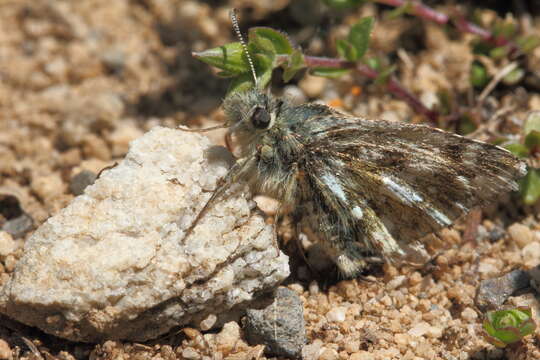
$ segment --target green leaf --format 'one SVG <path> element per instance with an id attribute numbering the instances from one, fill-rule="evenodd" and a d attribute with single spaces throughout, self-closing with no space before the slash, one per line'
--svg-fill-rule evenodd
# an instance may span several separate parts
<path id="1" fill-rule="evenodd" d="M 504 144 L 504 148 L 508 150 L 513 154 L 518 157 L 523 158 L 527 158 L 529 155 L 529 150 L 525 145 L 517 143 L 513 143 L 505 145 Z"/>
<path id="2" fill-rule="evenodd" d="M 348 38 L 349 43 L 356 49 L 356 54 L 355 59 L 350 61 L 355 61 L 362 58 L 365 54 L 368 48 L 371 33 L 374 23 L 374 17 L 366 17 L 361 19 L 352 27 L 349 33 Z"/>
<path id="3" fill-rule="evenodd" d="M 254 27 L 249 30 L 248 38 L 250 43 L 254 44 L 257 48 L 265 52 L 268 52 L 273 54 L 288 55 L 292 54 L 293 50 L 293 47 L 286 35 L 278 31 L 271 28 L 265 27 Z"/>
<path id="4" fill-rule="evenodd" d="M 267 54 L 254 54 L 253 57 L 255 65 L 257 71 L 258 83 L 259 88 L 262 89 L 268 84 L 271 78 L 274 67 L 274 62 L 272 57 L 267 56 Z"/>
<path id="5" fill-rule="evenodd" d="M 530 205 L 534 204 L 540 197 L 540 170 L 536 169 L 529 169 L 527 175 L 523 178 L 519 180 L 520 188 L 520 193 L 523 200 L 525 204 Z"/>
<path id="6" fill-rule="evenodd" d="M 503 37 L 507 39 L 513 38 L 516 33 L 518 29 L 516 23 L 511 21 L 505 20 L 498 22 L 492 31 L 495 37 L 499 37 L 499 36 Z"/>
<path id="7" fill-rule="evenodd" d="M 526 36 L 523 36 L 517 39 L 516 42 L 523 53 L 527 54 L 531 52 L 537 47 L 540 46 L 540 37 L 539 37 L 535 35 L 530 35 Z"/>
<path id="8" fill-rule="evenodd" d="M 481 88 L 485 86 L 489 80 L 489 77 L 486 68 L 482 64 L 478 62 L 474 62 L 471 67 L 470 80 L 472 85 L 475 87 Z"/>
<path id="9" fill-rule="evenodd" d="M 525 336 L 534 332 L 536 325 L 532 317 L 531 309 L 526 307 L 520 307 L 507 310 L 491 311 L 486 314 L 483 324 L 484 329 L 487 335 L 486 337 L 488 341 L 498 347 L 504 347 L 508 344 L 514 343 L 520 340 Z"/>
<path id="10" fill-rule="evenodd" d="M 350 69 L 324 68 L 326 67 L 319 67 L 315 68 L 312 68 L 310 71 L 311 75 L 318 76 L 330 78 L 337 78 L 342 76 L 350 71 Z"/>
<path id="11" fill-rule="evenodd" d="M 501 47 L 496 47 L 490 50 L 489 53 L 489 57 L 491 57 L 493 59 L 501 59 L 507 56 L 509 51 L 509 48 L 506 46 L 499 46 Z"/>
<path id="12" fill-rule="evenodd" d="M 526 136 L 524 141 L 525 145 L 529 150 L 533 150 L 534 148 L 538 148 L 540 145 L 540 131 L 535 130 L 531 130 Z"/>
<path id="13" fill-rule="evenodd" d="M 340 56 L 341 57 L 349 61 L 355 61 L 358 59 L 357 52 L 356 48 L 349 42 L 346 40 L 342 39 L 338 39 L 337 41 L 336 39 L 336 47 L 337 51 Z"/>
<path id="14" fill-rule="evenodd" d="M 283 80 L 286 82 L 290 81 L 298 71 L 305 67 L 305 63 L 303 53 L 299 50 L 294 50 L 292 54 L 290 55 L 286 64 L 283 64 L 284 71 L 283 76 Z"/>
<path id="15" fill-rule="evenodd" d="M 523 129 L 523 133 L 526 137 L 531 131 L 540 131 L 540 111 L 531 111 L 527 116 Z"/>
<path id="16" fill-rule="evenodd" d="M 367 65 L 371 68 L 379 72 L 382 66 L 382 62 L 381 59 L 375 58 L 370 58 L 365 60 L 366 65 Z"/>
<path id="17" fill-rule="evenodd" d="M 353 8 L 358 6 L 365 2 L 365 0 L 323 0 L 324 3 L 328 6 L 335 9 L 341 10 Z"/>
<path id="18" fill-rule="evenodd" d="M 502 79 L 502 82 L 506 85 L 511 86 L 515 85 L 520 82 L 523 78 L 525 74 L 525 73 L 524 69 L 517 67 L 519 68 L 517 68 L 513 70 Z"/>
<path id="19" fill-rule="evenodd" d="M 238 75 L 249 71 L 249 65 L 243 54 L 243 50 L 242 45 L 238 42 L 234 42 L 225 45 L 200 52 L 194 52 L 193 56 L 206 63 L 222 70 L 226 73 L 232 75 Z"/>
<path id="20" fill-rule="evenodd" d="M 251 73 L 247 73 L 234 78 L 229 87 L 227 92 L 227 96 L 237 92 L 244 92 L 254 87 L 254 84 L 253 79 Z"/>

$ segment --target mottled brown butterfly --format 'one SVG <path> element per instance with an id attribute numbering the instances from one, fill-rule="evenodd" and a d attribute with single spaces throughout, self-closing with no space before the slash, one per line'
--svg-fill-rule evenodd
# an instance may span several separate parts
<path id="1" fill-rule="evenodd" d="M 247 181 L 255 193 L 267 195 L 280 201 L 282 209 L 291 209 L 290 214 L 295 222 L 310 227 L 344 276 L 349 277 L 356 276 L 367 264 L 367 259 L 374 256 L 388 261 L 404 255 L 407 249 L 421 246 L 419 239 L 451 224 L 474 207 L 488 203 L 504 193 L 519 189 L 516 180 L 525 174 L 526 165 L 505 149 L 427 126 L 367 119 L 349 115 L 320 104 L 293 105 L 286 98 L 278 98 L 255 87 L 255 89 L 233 94 L 224 100 L 223 106 L 227 119 L 228 134 L 234 136 L 239 147 L 239 158 L 203 210 L 207 209 L 230 185 L 238 181 Z M 256 83 L 254 68 L 234 16 L 233 23 L 243 45 Z"/>

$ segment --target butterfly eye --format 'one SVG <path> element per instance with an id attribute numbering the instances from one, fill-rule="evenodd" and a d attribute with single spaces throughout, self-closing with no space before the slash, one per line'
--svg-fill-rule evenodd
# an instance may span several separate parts
<path id="1" fill-rule="evenodd" d="M 271 121 L 270 115 L 266 109 L 262 107 L 256 107 L 253 112 L 251 119 L 252 124 L 258 129 L 264 129 L 268 127 Z"/>

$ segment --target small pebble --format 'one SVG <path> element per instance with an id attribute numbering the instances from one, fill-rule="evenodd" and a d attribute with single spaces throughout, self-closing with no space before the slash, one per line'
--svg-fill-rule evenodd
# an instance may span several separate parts
<path id="1" fill-rule="evenodd" d="M 93 184 L 95 181 L 97 176 L 94 172 L 87 170 L 83 170 L 71 178 L 71 181 L 69 187 L 71 193 L 77 196 L 83 194 L 86 187 Z"/>
<path id="2" fill-rule="evenodd" d="M 407 277 L 403 275 L 401 275 L 394 278 L 387 283 L 386 286 L 387 291 L 393 290 L 405 284 Z"/>
<path id="3" fill-rule="evenodd" d="M 4 258 L 14 252 L 17 246 L 11 235 L 8 232 L 4 231 L 0 231 L 0 259 Z"/>
<path id="4" fill-rule="evenodd" d="M 525 247 L 527 244 L 531 243 L 534 239 L 534 234 L 528 227 L 520 223 L 516 223 L 508 227 L 508 233 L 512 241 L 513 241 L 521 248 Z"/>
<path id="5" fill-rule="evenodd" d="M 8 343 L 2 339 L 0 339 L 0 359 L 3 360 L 8 360 L 12 358 L 12 352 Z"/>
<path id="6" fill-rule="evenodd" d="M 59 197 L 64 191 L 64 187 L 62 179 L 59 174 L 53 173 L 45 176 L 38 176 L 33 178 L 31 183 L 31 187 L 34 192 L 43 200 L 52 199 Z"/>
<path id="7" fill-rule="evenodd" d="M 318 359 L 321 360 L 335 360 L 339 359 L 339 356 L 336 350 L 327 348 L 323 348 L 323 349 Z"/>
<path id="8" fill-rule="evenodd" d="M 478 315 L 474 309 L 467 307 L 462 311 L 461 316 L 463 319 L 469 322 L 471 322 L 475 321 L 478 317 Z"/>
<path id="9" fill-rule="evenodd" d="M 529 274 L 522 270 L 514 270 L 500 277 L 481 281 L 477 291 L 475 303 L 479 308 L 482 311 L 496 308 L 502 305 L 510 295 L 519 290 L 529 286 L 530 278 Z"/>
<path id="10" fill-rule="evenodd" d="M 217 346 L 217 350 L 222 352 L 225 355 L 229 354 L 234 348 L 237 342 L 240 338 L 240 329 L 239 325 L 235 322 L 227 322 L 223 327 L 220 333 L 217 334 L 216 339 Z"/>
<path id="11" fill-rule="evenodd" d="M 4 223 L 2 227 L 2 231 L 10 234 L 14 239 L 22 238 L 27 232 L 31 230 L 34 224 L 33 220 L 30 216 L 25 213 L 15 218 L 9 220 Z"/>
<path id="12" fill-rule="evenodd" d="M 343 322 L 346 318 L 346 312 L 348 310 L 344 307 L 336 307 L 327 312 L 326 317 L 329 322 Z"/>
<path id="13" fill-rule="evenodd" d="M 429 331 L 430 326 L 428 323 L 424 322 L 420 322 L 420 323 L 415 324 L 408 332 L 409 335 L 417 337 L 423 336 L 425 334 Z"/>
<path id="14" fill-rule="evenodd" d="M 201 355 L 192 348 L 188 347 L 182 351 L 182 355 L 184 359 L 192 360 L 196 360 L 201 359 Z"/>
<path id="15" fill-rule="evenodd" d="M 212 329 L 214 325 L 215 325 L 217 320 L 217 316 L 214 314 L 209 314 L 205 319 L 200 322 L 200 326 L 199 324 L 201 330 L 206 331 Z"/>
<path id="16" fill-rule="evenodd" d="M 13 272 L 13 271 L 15 268 L 17 261 L 17 259 L 11 254 L 6 257 L 4 262 L 5 270 L 9 273 Z"/>
<path id="17" fill-rule="evenodd" d="M 250 345 L 257 345 L 261 344 L 265 345 L 265 353 L 270 356 L 298 357 L 306 341 L 306 337 L 302 301 L 295 291 L 282 287 L 276 289 L 274 302 L 263 309 L 247 309 L 244 325 L 244 332 Z"/>
<path id="18" fill-rule="evenodd" d="M 540 242 L 532 242 L 527 245 L 523 248 L 521 252 L 525 266 L 529 267 L 533 267 L 539 265 L 540 263 Z"/>
<path id="19" fill-rule="evenodd" d="M 350 360 L 375 360 L 375 356 L 371 353 L 367 351 L 362 351 L 355 353 L 350 356 Z"/>

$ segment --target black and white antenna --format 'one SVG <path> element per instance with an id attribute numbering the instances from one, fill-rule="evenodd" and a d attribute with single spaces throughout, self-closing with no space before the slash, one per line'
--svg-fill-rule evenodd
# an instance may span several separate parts
<path id="1" fill-rule="evenodd" d="M 237 15 L 236 16 L 237 11 L 235 8 L 231 9 L 231 10 L 229 14 L 233 25 L 233 28 L 242 46 L 247 58 L 253 77 L 255 85 L 256 88 L 258 84 L 258 82 L 254 65 L 251 57 L 249 53 L 247 45 L 242 35 L 238 22 Z"/>

